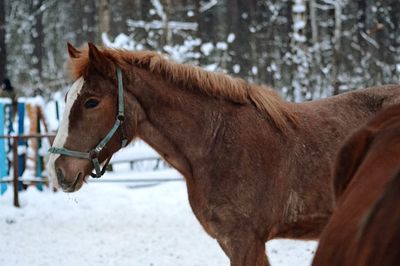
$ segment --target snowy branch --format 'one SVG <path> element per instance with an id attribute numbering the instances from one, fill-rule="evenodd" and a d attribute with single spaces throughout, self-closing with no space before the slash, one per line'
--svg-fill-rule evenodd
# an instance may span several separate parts
<path id="1" fill-rule="evenodd" d="M 379 47 L 380 47 L 378 43 L 366 33 L 362 31 L 360 31 L 360 34 L 363 38 L 377 49 L 379 49 Z"/>
<path id="2" fill-rule="evenodd" d="M 200 12 L 204 12 L 212 8 L 213 7 L 218 4 L 218 0 L 211 0 L 207 3 L 203 3 L 202 1 L 201 6 L 199 9 Z"/>
<path id="3" fill-rule="evenodd" d="M 162 21 L 166 21 L 167 20 L 167 16 L 163 9 L 161 2 L 158 0 L 151 0 L 151 2 L 155 9 L 157 14 L 159 15 L 162 20 Z"/>

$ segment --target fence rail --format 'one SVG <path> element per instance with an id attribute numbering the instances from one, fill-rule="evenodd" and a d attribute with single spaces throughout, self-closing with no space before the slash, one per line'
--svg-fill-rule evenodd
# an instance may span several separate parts
<path id="1" fill-rule="evenodd" d="M 21 182 L 27 185 L 40 183 L 45 184 L 49 184 L 48 178 L 38 178 L 34 177 L 30 178 L 20 178 L 19 174 L 18 163 L 14 163 L 18 161 L 18 150 L 19 140 L 21 139 L 25 140 L 35 138 L 39 139 L 48 138 L 51 145 L 53 142 L 56 134 L 25 134 L 23 135 L 0 135 L 0 139 L 13 139 L 13 144 L 12 148 L 13 152 L 13 177 L 3 178 L 0 180 L 0 184 L 3 183 L 13 183 L 13 203 L 15 207 L 20 207 L 19 198 L 19 189 L 18 183 Z M 118 183 L 141 182 L 161 182 L 182 181 L 182 178 L 137 178 L 133 179 L 125 178 L 123 179 L 118 179 L 114 180 L 106 179 L 96 179 L 90 180 L 90 182 L 101 183 Z M 158 165 L 162 159 L 158 156 L 152 155 L 147 155 L 141 158 L 136 158 L 131 160 L 127 159 L 117 159 L 111 162 L 113 164 L 130 163 L 131 169 L 134 163 L 142 161 L 151 160 L 156 160 Z"/>
<path id="2" fill-rule="evenodd" d="M 25 135 L 0 135 L 0 139 L 13 139 L 13 177 L 12 181 L 13 185 L 13 203 L 15 207 L 20 207 L 19 201 L 18 188 L 19 177 L 18 172 L 19 174 L 18 167 L 18 142 L 20 139 L 41 138 L 48 138 L 51 144 L 56 136 L 53 134 L 27 134 Z M 45 183 L 45 180 L 41 181 Z"/>

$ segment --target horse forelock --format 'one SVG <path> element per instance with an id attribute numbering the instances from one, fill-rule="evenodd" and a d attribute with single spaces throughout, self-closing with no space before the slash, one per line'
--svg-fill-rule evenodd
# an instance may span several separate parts
<path id="1" fill-rule="evenodd" d="M 82 88 L 85 80 L 81 77 L 74 82 L 69 91 L 66 97 L 66 102 L 64 112 L 61 120 L 60 125 L 55 138 L 52 146 L 59 148 L 64 147 L 68 136 L 68 130 L 70 122 L 69 119 L 71 109 L 79 94 Z M 53 185 L 57 186 L 57 182 L 55 166 L 55 162 L 60 155 L 51 153 L 48 163 L 49 175 L 53 184 Z"/>
<path id="2" fill-rule="evenodd" d="M 105 48 L 101 48 L 102 54 L 113 62 L 119 67 L 129 72 L 135 66 L 149 71 L 154 74 L 159 75 L 170 82 L 176 84 L 188 89 L 197 89 L 211 96 L 223 98 L 236 103 L 240 103 L 244 104 L 248 103 L 252 104 L 260 111 L 268 116 L 271 121 L 278 129 L 283 130 L 287 128 L 288 121 L 296 123 L 295 115 L 288 106 L 288 103 L 282 100 L 276 92 L 269 88 L 248 83 L 241 79 L 237 78 L 221 73 L 207 71 L 199 67 L 184 64 L 180 64 L 164 58 L 164 56 L 158 53 L 150 51 L 128 51 L 120 49 Z M 89 63 L 88 52 L 85 48 L 79 57 L 70 59 L 70 67 L 72 78 L 75 79 L 86 75 Z"/>

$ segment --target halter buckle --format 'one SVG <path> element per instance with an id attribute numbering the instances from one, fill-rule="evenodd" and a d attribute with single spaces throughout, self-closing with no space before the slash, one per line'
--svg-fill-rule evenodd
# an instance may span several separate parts
<path id="1" fill-rule="evenodd" d="M 92 160 L 96 158 L 98 158 L 99 152 L 97 149 L 94 149 L 90 151 L 89 154 L 90 159 Z"/>
<path id="2" fill-rule="evenodd" d="M 125 115 L 121 114 L 119 114 L 118 116 L 117 114 L 117 118 L 120 122 L 121 120 L 121 123 L 125 121 Z"/>

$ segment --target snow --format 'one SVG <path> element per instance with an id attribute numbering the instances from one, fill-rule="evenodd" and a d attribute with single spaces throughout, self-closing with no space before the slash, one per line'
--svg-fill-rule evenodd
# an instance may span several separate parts
<path id="1" fill-rule="evenodd" d="M 203 230 L 193 214 L 188 203 L 186 187 L 182 180 L 145 187 L 135 185 L 99 183 L 90 182 L 75 194 L 55 193 L 48 190 L 41 192 L 31 187 L 19 196 L 23 207 L 19 209 L 12 207 L 12 191 L 8 190 L 4 197 L 0 197 L 0 248 L 1 252 L 0 265 L 5 266 L 17 265 L 22 266 L 57 265 L 61 266 L 78 265 L 182 265 L 186 266 L 197 265 L 229 265 L 228 260 L 215 240 L 211 239 Z M 273 240 L 268 243 L 267 249 L 272 265 L 309 265 L 317 243 L 313 241 Z"/>
<path id="2" fill-rule="evenodd" d="M 200 48 L 200 49 L 203 53 L 203 54 L 207 56 L 211 54 L 212 50 L 214 49 L 214 45 L 210 42 L 209 42 L 202 44 Z"/>
<path id="3" fill-rule="evenodd" d="M 20 194 L 21 209 L 12 207 L 13 192 L 10 188 L 0 199 L 0 266 L 39 266 L 56 265 L 61 266 L 78 265 L 166 265 L 182 265 L 186 266 L 205 265 L 229 265 L 229 261 L 215 240 L 206 234 L 192 212 L 188 200 L 187 190 L 183 177 L 174 169 L 167 167 L 157 170 L 131 171 L 113 164 L 114 172 L 108 172 L 100 179 L 92 179 L 78 192 L 71 194 L 60 192 L 55 193 L 46 187 L 42 193 L 32 186 Z M 310 264 L 316 247 L 316 241 L 274 240 L 268 243 L 266 249 L 272 265 L 295 265 L 304 266 Z M 150 158 L 160 156 L 142 141 L 137 141 L 116 154 L 112 162 L 116 163 L 127 159 Z M 26 171 L 23 178 L 28 179 L 34 172 Z"/>
<path id="4" fill-rule="evenodd" d="M 55 193 L 47 188 L 42 192 L 31 186 L 25 191 L 20 193 L 21 208 L 12 207 L 13 196 L 12 189 L 8 189 L 6 193 L 0 197 L 0 266 L 39 266 L 56 265 L 60 266 L 81 265 L 161 265 L 165 266 L 180 265 L 188 266 L 203 265 L 229 265 L 229 261 L 215 240 L 208 236 L 194 216 L 188 201 L 187 189 L 183 177 L 175 170 L 165 166 L 153 171 L 153 167 L 144 167 L 143 171 L 132 171 L 120 164 L 114 164 L 112 172 L 108 172 L 100 179 L 92 179 L 78 192 L 71 194 L 60 192 Z M 310 264 L 316 247 L 316 241 L 274 240 L 268 243 L 266 249 L 272 265 L 294 265 L 305 266 Z M 137 141 L 114 155 L 112 162 L 117 163 L 128 159 L 159 158 L 159 155 L 142 141 Z M 25 171 L 23 178 L 28 179 L 34 175 L 33 171 Z"/>
<path id="5" fill-rule="evenodd" d="M 189 59 L 198 58 L 202 55 L 198 52 L 197 51 L 196 53 L 194 48 L 199 46 L 201 44 L 201 40 L 197 38 L 190 38 L 186 40 L 185 40 L 183 44 L 184 45 L 173 45 L 175 46 L 166 45 L 163 47 L 164 51 L 168 53 L 170 59 L 181 63 L 189 61 Z"/>
<path id="6" fill-rule="evenodd" d="M 188 10 L 190 11 L 187 11 L 187 16 L 189 17 L 193 17 L 194 16 L 194 12 L 192 10 Z"/>
<path id="7" fill-rule="evenodd" d="M 295 4 L 293 5 L 292 10 L 295 13 L 304 13 L 306 11 L 306 7 L 303 2 L 303 0 L 294 0 Z"/>
<path id="8" fill-rule="evenodd" d="M 167 20 L 167 16 L 164 11 L 162 6 L 159 0 L 151 0 L 152 5 L 155 7 L 155 10 L 159 17 L 164 21 L 166 21 Z"/>
<path id="9" fill-rule="evenodd" d="M 239 73 L 241 68 L 240 65 L 236 64 L 234 65 L 233 66 L 233 71 L 235 74 Z"/>
<path id="10" fill-rule="evenodd" d="M 218 0 L 210 0 L 206 3 L 202 2 L 200 7 L 199 10 L 200 12 L 204 12 L 210 9 L 216 5 L 218 4 Z"/>
<path id="11" fill-rule="evenodd" d="M 299 34 L 296 32 L 294 32 L 293 35 L 293 39 L 298 42 L 300 43 L 304 43 L 306 41 L 306 37 L 303 35 Z"/>
<path id="12" fill-rule="evenodd" d="M 228 49 L 228 46 L 226 42 L 217 42 L 216 47 L 216 48 L 224 51 Z"/>
<path id="13" fill-rule="evenodd" d="M 236 37 L 234 33 L 230 33 L 227 38 L 227 42 L 230 43 L 232 43 L 235 39 Z"/>
<path id="14" fill-rule="evenodd" d="M 113 48 L 121 48 L 131 50 L 142 50 L 143 46 L 140 44 L 135 42 L 132 38 L 125 34 L 121 33 L 116 36 L 114 40 L 115 41 L 111 41 L 106 33 L 102 33 L 102 40 L 106 47 L 107 46 Z"/>
<path id="15" fill-rule="evenodd" d="M 161 29 L 165 28 L 165 24 L 164 22 L 159 20 L 155 20 L 150 22 L 146 22 L 142 20 L 134 20 L 128 19 L 127 21 L 127 25 L 133 29 L 136 28 L 143 28 L 147 30 L 152 29 Z M 197 30 L 198 24 L 194 22 L 169 21 L 166 23 L 168 24 L 168 28 L 178 30 Z"/>
<path id="16" fill-rule="evenodd" d="M 218 69 L 218 63 L 212 63 L 214 64 L 210 64 L 203 67 L 203 69 L 207 70 L 208 71 L 217 71 Z"/>
<path id="17" fill-rule="evenodd" d="M 258 73 L 258 68 L 255 66 L 254 65 L 251 69 L 251 71 L 253 75 L 257 75 Z"/>
<path id="18" fill-rule="evenodd" d="M 153 149 L 142 141 L 136 141 L 136 142 L 123 149 L 114 154 L 112 158 L 111 163 L 114 163 L 120 161 L 137 160 L 141 159 L 145 159 L 160 158 L 160 155 Z"/>
<path id="19" fill-rule="evenodd" d="M 377 49 L 381 48 L 380 47 L 376 40 L 375 40 L 366 33 L 362 31 L 360 31 L 360 34 L 363 38 Z"/>
<path id="20" fill-rule="evenodd" d="M 293 25 L 294 30 L 298 31 L 299 30 L 304 29 L 306 24 L 304 20 L 297 20 L 296 22 L 295 20 L 294 27 Z"/>

